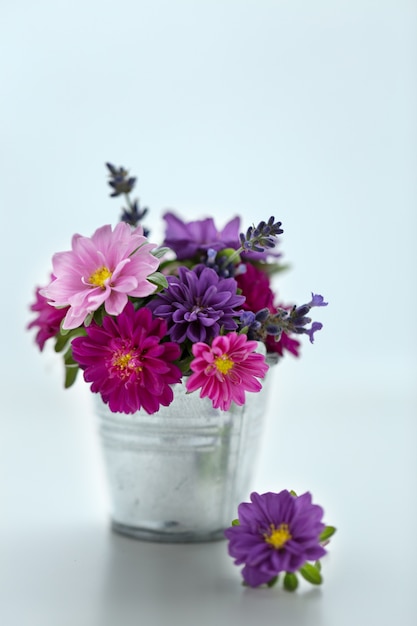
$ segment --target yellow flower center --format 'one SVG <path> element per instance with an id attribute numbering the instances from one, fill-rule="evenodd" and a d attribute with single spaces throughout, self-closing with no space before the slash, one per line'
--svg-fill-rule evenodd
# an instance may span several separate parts
<path id="1" fill-rule="evenodd" d="M 103 266 L 92 273 L 89 279 L 90 284 L 104 289 L 105 285 L 105 281 L 112 276 L 112 273 L 107 267 Z"/>
<path id="2" fill-rule="evenodd" d="M 119 356 L 115 357 L 113 361 L 113 365 L 118 368 L 123 369 L 129 368 L 132 360 L 132 356 L 130 352 L 125 354 L 120 354 Z"/>
<path id="3" fill-rule="evenodd" d="M 264 536 L 265 542 L 269 544 L 276 549 L 278 549 L 284 546 L 286 542 L 290 540 L 292 536 L 289 531 L 289 526 L 285 523 L 281 523 L 277 529 L 272 523 L 270 527 L 271 529 L 270 533 L 265 533 Z"/>
<path id="4" fill-rule="evenodd" d="M 118 370 L 118 375 L 122 378 L 127 378 L 134 372 L 138 373 L 142 371 L 142 367 L 138 364 L 138 360 L 135 355 L 130 352 L 125 353 L 121 352 L 117 352 L 114 356 L 112 360 L 112 366 Z"/>
<path id="5" fill-rule="evenodd" d="M 234 362 L 231 358 L 226 355 L 221 355 L 223 356 L 216 357 L 214 360 L 214 364 L 217 370 L 223 374 L 228 374 L 229 371 L 233 368 L 234 364 Z"/>

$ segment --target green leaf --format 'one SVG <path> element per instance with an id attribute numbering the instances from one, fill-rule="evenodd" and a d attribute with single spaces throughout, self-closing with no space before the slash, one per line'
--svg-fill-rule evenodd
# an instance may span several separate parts
<path id="1" fill-rule="evenodd" d="M 92 320 L 93 320 L 94 314 L 93 312 L 90 312 L 86 317 L 83 323 L 84 326 L 87 327 L 91 324 Z"/>
<path id="2" fill-rule="evenodd" d="M 318 559 L 314 564 L 314 565 L 319 572 L 321 571 L 321 563 Z"/>
<path id="3" fill-rule="evenodd" d="M 284 577 L 283 584 L 284 588 L 288 591 L 294 591 L 297 589 L 299 582 L 298 584 L 298 579 L 295 573 L 287 572 L 286 572 Z"/>
<path id="4" fill-rule="evenodd" d="M 64 355 L 65 373 L 65 379 L 64 386 L 67 390 L 75 381 L 79 370 L 79 366 L 77 362 L 73 359 L 71 347 L 69 347 L 67 351 Z"/>
<path id="5" fill-rule="evenodd" d="M 290 490 L 290 494 L 295 497 L 297 497 L 297 495 L 295 491 L 294 490 Z"/>
<path id="6" fill-rule="evenodd" d="M 56 352 L 60 352 L 63 351 L 66 347 L 71 338 L 68 334 L 63 335 L 61 332 L 56 336 L 55 340 L 55 344 L 54 348 Z"/>
<path id="7" fill-rule="evenodd" d="M 171 251 L 171 249 L 167 247 L 161 247 L 157 248 L 152 251 L 152 255 L 156 257 L 157 258 L 161 258 Z"/>
<path id="8" fill-rule="evenodd" d="M 166 278 L 162 273 L 158 272 L 154 272 L 154 273 L 148 276 L 147 279 L 153 284 L 154 284 L 161 289 L 163 289 L 167 287 L 168 286 L 168 282 Z"/>
<path id="9" fill-rule="evenodd" d="M 262 266 L 263 269 L 269 276 L 286 271 L 287 271 L 292 268 L 289 264 L 271 263 L 263 263 Z"/>
<path id="10" fill-rule="evenodd" d="M 270 588 L 274 587 L 278 581 L 278 575 L 274 577 L 267 582 L 267 586 Z"/>
<path id="11" fill-rule="evenodd" d="M 190 372 L 190 365 L 194 358 L 194 356 L 192 355 L 188 355 L 174 362 L 180 368 L 182 373 L 185 375 L 189 372 Z"/>
<path id="12" fill-rule="evenodd" d="M 307 562 L 298 570 L 303 577 L 303 578 L 312 584 L 319 585 L 322 583 L 322 577 L 318 569 L 312 564 Z"/>
<path id="13" fill-rule="evenodd" d="M 71 387 L 74 383 L 76 379 L 79 369 L 80 368 L 76 365 L 70 365 L 65 367 L 65 380 L 64 385 L 65 389 Z"/>
<path id="14" fill-rule="evenodd" d="M 160 260 L 159 270 L 167 275 L 171 275 L 175 274 L 177 269 L 182 266 L 184 266 L 190 269 L 193 267 L 193 261 L 185 259 L 180 261 L 175 260 L 171 260 Z"/>
<path id="15" fill-rule="evenodd" d="M 82 326 L 77 328 L 68 330 L 63 334 L 62 330 L 56 335 L 55 340 L 55 346 L 54 348 L 56 352 L 61 352 L 68 348 L 69 343 L 76 337 L 85 336 L 86 332 Z"/>
<path id="16" fill-rule="evenodd" d="M 326 526 L 322 532 L 319 537 L 319 541 L 322 542 L 326 541 L 336 532 L 336 528 L 332 526 Z"/>
<path id="17" fill-rule="evenodd" d="M 240 523 L 239 519 L 234 519 L 231 523 L 232 526 L 236 526 L 241 524 Z"/>
<path id="18" fill-rule="evenodd" d="M 78 363 L 73 359 L 71 347 L 66 351 L 66 352 L 64 355 L 64 362 L 66 366 L 78 366 Z"/>
<path id="19" fill-rule="evenodd" d="M 65 329 L 64 330 L 63 325 L 65 319 L 64 317 L 61 321 L 60 326 L 60 331 L 59 331 L 62 336 L 64 336 L 71 332 L 71 330 L 69 329 Z"/>
<path id="20" fill-rule="evenodd" d="M 100 306 L 94 313 L 93 318 L 96 324 L 100 326 L 102 326 L 104 317 L 105 317 L 105 310 L 104 306 Z"/>

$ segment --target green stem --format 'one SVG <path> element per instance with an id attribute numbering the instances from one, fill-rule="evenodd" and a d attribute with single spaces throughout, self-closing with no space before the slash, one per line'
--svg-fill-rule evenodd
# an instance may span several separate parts
<path id="1" fill-rule="evenodd" d="M 225 257 L 223 263 L 223 267 L 227 267 L 226 266 L 239 260 L 240 254 L 240 253 L 244 251 L 244 249 L 241 245 L 237 250 L 235 250 L 231 256 L 229 256 Z"/>
<path id="2" fill-rule="evenodd" d="M 125 198 L 128 205 L 128 208 L 131 209 L 132 209 L 132 204 L 128 193 L 124 193 Z"/>

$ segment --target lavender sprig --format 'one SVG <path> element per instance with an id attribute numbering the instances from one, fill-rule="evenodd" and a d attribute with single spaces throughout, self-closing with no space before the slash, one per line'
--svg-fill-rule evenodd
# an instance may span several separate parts
<path id="1" fill-rule="evenodd" d="M 109 178 L 108 184 L 114 191 L 109 195 L 112 197 L 116 197 L 123 194 L 129 194 L 133 189 L 137 179 L 134 177 L 128 177 L 129 171 L 122 167 L 118 168 L 111 164 L 112 163 L 107 162 L 106 165 L 110 173 Z"/>
<path id="2" fill-rule="evenodd" d="M 275 219 L 272 215 L 267 222 L 263 221 L 259 222 L 258 226 L 253 226 L 249 227 L 246 233 L 240 233 L 239 236 L 241 246 L 230 255 L 224 262 L 224 264 L 229 264 L 234 263 L 240 259 L 240 253 L 247 251 L 258 252 L 262 253 L 266 249 L 270 249 L 275 247 L 277 243 L 276 237 L 284 232 L 281 228 L 281 222 L 275 222 Z"/>
<path id="3" fill-rule="evenodd" d="M 148 208 L 140 209 L 138 199 L 131 200 L 129 195 L 136 184 L 137 178 L 128 176 L 129 172 L 122 166 L 118 168 L 107 161 L 106 165 L 110 173 L 108 183 L 111 188 L 112 186 L 113 192 L 109 195 L 112 197 L 116 197 L 123 194 L 127 204 L 127 208 L 122 208 L 122 214 L 120 218 L 120 221 L 127 223 L 133 227 L 136 227 L 143 219 L 148 212 Z M 143 230 L 145 236 L 149 236 L 149 230 L 145 228 Z"/>
<path id="4" fill-rule="evenodd" d="M 130 205 L 128 209 L 124 208 L 121 210 L 123 211 L 120 220 L 129 224 L 134 227 L 138 225 L 142 220 L 148 212 L 148 208 L 139 209 L 138 199 L 133 201 L 129 203 Z"/>
<path id="5" fill-rule="evenodd" d="M 282 222 L 275 222 L 275 219 L 272 215 L 267 222 L 262 221 L 256 226 L 249 227 L 245 235 L 243 232 L 239 235 L 242 251 L 264 252 L 266 248 L 271 249 L 277 244 L 276 237 L 284 232 L 281 228 Z"/>
<path id="6" fill-rule="evenodd" d="M 295 306 L 289 311 L 280 308 L 276 313 L 271 313 L 266 307 L 255 313 L 246 311 L 242 314 L 240 323 L 242 329 L 246 328 L 249 339 L 261 341 L 265 341 L 268 335 L 273 336 L 277 342 L 281 338 L 282 332 L 308 335 L 311 343 L 314 343 L 314 333 L 321 329 L 323 325 L 319 322 L 312 322 L 311 318 L 307 316 L 312 307 L 328 306 L 322 296 L 317 294 L 312 294 L 312 298 L 310 302 L 299 307 Z M 311 327 L 307 327 L 311 322 Z"/>

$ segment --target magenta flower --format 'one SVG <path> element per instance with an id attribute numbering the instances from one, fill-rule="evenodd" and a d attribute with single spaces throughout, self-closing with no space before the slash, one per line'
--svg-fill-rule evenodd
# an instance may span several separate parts
<path id="1" fill-rule="evenodd" d="M 175 253 L 178 260 L 188 259 L 192 258 L 200 251 L 206 251 L 210 249 L 217 251 L 227 248 L 237 249 L 240 245 L 239 238 L 240 218 L 236 217 L 227 223 L 223 229 L 218 231 L 212 218 L 188 222 L 185 222 L 172 213 L 168 212 L 163 216 L 167 226 L 164 244 L 172 249 Z"/>
<path id="2" fill-rule="evenodd" d="M 36 335 L 36 342 L 38 345 L 40 350 L 42 351 L 47 340 L 56 336 L 60 329 L 60 325 L 68 310 L 68 308 L 57 308 L 48 303 L 47 299 L 40 294 L 41 288 L 36 288 L 36 300 L 30 307 L 31 310 L 38 313 L 38 316 L 26 327 L 29 329 L 35 327 L 39 329 Z"/>
<path id="3" fill-rule="evenodd" d="M 244 267 L 245 271 L 236 275 L 236 279 L 238 286 L 241 290 L 243 295 L 245 296 L 245 300 L 242 306 L 244 310 L 256 312 L 264 308 L 272 309 L 273 305 L 274 295 L 270 286 L 270 279 L 267 272 L 250 263 L 246 263 Z"/>
<path id="4" fill-rule="evenodd" d="M 103 304 L 108 315 L 117 315 L 122 312 L 128 300 L 128 296 L 139 297 L 147 296 L 155 291 L 155 286 L 146 278 L 158 268 L 160 262 L 149 251 L 156 247 L 143 236 L 141 226 L 134 230 L 126 223 L 120 222 L 112 232 L 111 225 L 106 225 L 96 230 L 91 238 L 75 235 L 72 240 L 72 250 L 55 254 L 53 258 L 53 272 L 56 278 L 40 293 L 55 306 L 69 306 L 63 325 L 65 329 L 75 328 L 82 324 L 88 314 L 95 311 Z"/>
<path id="5" fill-rule="evenodd" d="M 129 302 L 117 318 L 105 316 L 102 327 L 94 323 L 86 328 L 87 336 L 76 338 L 72 341 L 73 357 L 84 371 L 85 382 L 92 382 L 91 391 L 101 394 L 103 401 L 109 404 L 111 412 L 133 413 L 142 408 L 150 414 L 156 412 L 161 405 L 168 406 L 173 400 L 172 384 L 181 382 L 181 371 L 173 362 L 180 357 L 180 346 L 171 342 L 161 342 L 166 334 L 166 322 L 153 317 L 151 311 L 145 308 L 135 311 L 133 305 Z"/>
<path id="6" fill-rule="evenodd" d="M 238 506 L 239 523 L 227 529 L 224 534 L 229 541 L 228 551 L 238 565 L 244 564 L 242 575 L 247 584 L 254 587 L 267 583 L 281 572 L 295 572 L 308 561 L 320 559 L 326 552 L 320 542 L 320 535 L 326 526 L 322 523 L 323 509 L 312 503 L 311 493 L 307 492 L 300 496 L 293 496 L 286 489 L 278 493 L 251 494 L 251 503 L 243 503 Z"/>
<path id="7" fill-rule="evenodd" d="M 201 388 L 200 397 L 209 397 L 212 401 L 213 407 L 228 411 L 232 402 L 242 406 L 245 402 L 245 391 L 257 392 L 263 387 L 257 378 L 263 378 L 268 370 L 268 366 L 263 355 L 256 352 L 257 341 L 248 341 L 246 335 L 232 332 L 225 335 L 216 337 L 210 346 L 201 342 L 194 344 L 192 350 L 194 357 L 190 367 L 193 372 L 187 381 L 186 386 L 189 393 Z"/>

